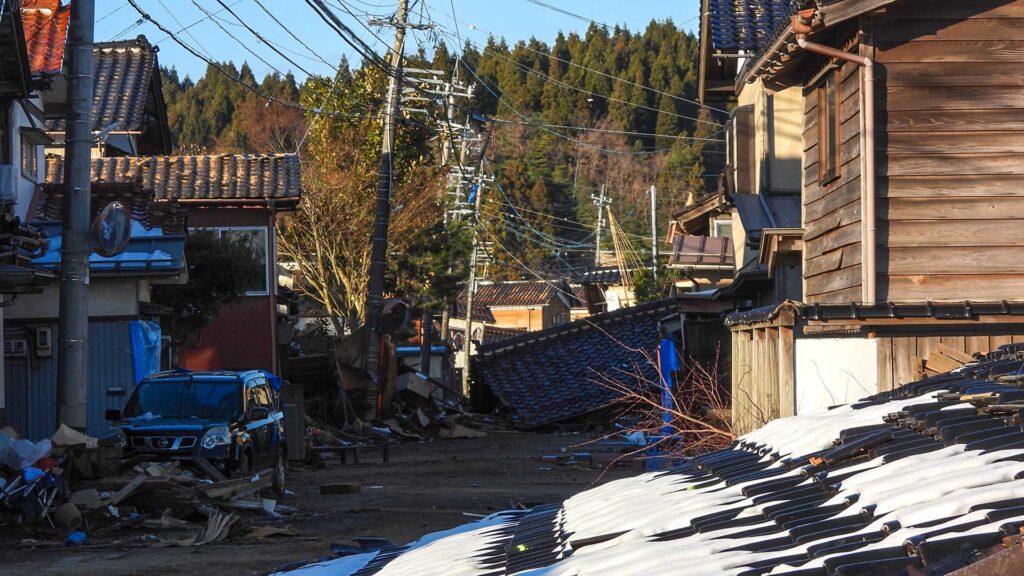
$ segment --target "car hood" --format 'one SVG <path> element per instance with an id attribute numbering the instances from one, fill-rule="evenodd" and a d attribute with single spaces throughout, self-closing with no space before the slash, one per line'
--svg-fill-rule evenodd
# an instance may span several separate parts
<path id="1" fill-rule="evenodd" d="M 225 426 L 229 424 L 228 418 L 214 419 L 205 419 L 186 417 L 139 416 L 123 420 L 116 426 L 128 432 L 179 430 L 190 430 L 201 431 L 217 425 Z"/>

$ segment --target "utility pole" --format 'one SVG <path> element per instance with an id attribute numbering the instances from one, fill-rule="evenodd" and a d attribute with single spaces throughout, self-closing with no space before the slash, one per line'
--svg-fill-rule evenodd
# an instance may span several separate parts
<path id="1" fill-rule="evenodd" d="M 652 250 L 652 272 L 656 279 L 658 269 L 658 245 L 657 222 L 657 191 L 655 185 L 651 185 L 649 192 L 651 201 L 651 228 Z"/>
<path id="2" fill-rule="evenodd" d="M 386 107 L 373 230 L 368 295 L 366 308 L 365 355 L 364 369 L 369 372 L 371 381 L 367 391 L 370 408 L 370 418 L 375 418 L 380 407 L 379 382 L 382 373 L 381 366 L 382 334 L 380 330 L 387 251 L 392 186 L 393 182 L 392 160 L 397 118 L 399 109 L 403 54 L 408 14 L 408 0 L 399 0 L 395 21 L 391 23 L 395 28 L 394 44 L 390 60 L 390 73 L 386 98 Z"/>
<path id="3" fill-rule="evenodd" d="M 67 114 L 67 129 L 65 145 L 64 185 L 59 308 L 58 421 L 83 431 L 87 426 L 88 323 L 88 290 L 89 286 L 91 165 L 92 132 L 94 9 L 94 0 L 76 0 L 72 2 L 68 44 L 71 56 L 69 65 L 68 92 L 70 103 Z"/>
<path id="4" fill-rule="evenodd" d="M 480 213 L 484 186 L 483 170 L 486 152 L 495 125 L 492 124 L 482 145 L 481 149 L 475 184 L 476 188 L 474 195 L 474 226 L 473 247 L 470 259 L 469 281 L 467 287 L 464 344 L 464 357 L 462 377 L 462 393 L 469 398 L 470 392 L 470 362 L 472 343 L 472 316 L 474 295 L 476 290 L 476 270 L 478 262 L 478 254 L 480 249 L 479 234 Z"/>
<path id="5" fill-rule="evenodd" d="M 601 238 L 604 220 L 604 215 L 605 207 L 611 204 L 611 199 L 606 199 L 605 194 L 605 185 L 602 184 L 599 197 L 590 194 L 592 199 L 597 208 L 597 230 L 595 244 L 595 266 L 600 267 L 601 247 Z"/>

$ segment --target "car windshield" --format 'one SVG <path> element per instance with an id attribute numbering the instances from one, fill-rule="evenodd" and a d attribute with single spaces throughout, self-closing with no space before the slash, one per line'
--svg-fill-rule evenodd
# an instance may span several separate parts
<path id="1" fill-rule="evenodd" d="M 231 419 L 243 411 L 242 386 L 235 380 L 216 381 L 187 379 L 189 380 L 152 380 L 142 382 L 137 388 L 123 411 L 123 415 L 128 418 L 143 416 L 148 414 L 154 417 L 194 418 L 207 419 Z"/>

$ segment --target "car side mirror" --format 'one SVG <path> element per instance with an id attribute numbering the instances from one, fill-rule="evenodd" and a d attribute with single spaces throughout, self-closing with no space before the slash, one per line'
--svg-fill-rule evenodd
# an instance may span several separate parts
<path id="1" fill-rule="evenodd" d="M 268 408 L 264 407 L 253 407 L 250 411 L 250 419 L 255 421 L 264 420 L 269 418 L 270 412 Z"/>
<path id="2" fill-rule="evenodd" d="M 121 419 L 121 411 L 114 409 L 109 409 L 105 411 L 105 420 L 112 422 L 117 421 Z"/>

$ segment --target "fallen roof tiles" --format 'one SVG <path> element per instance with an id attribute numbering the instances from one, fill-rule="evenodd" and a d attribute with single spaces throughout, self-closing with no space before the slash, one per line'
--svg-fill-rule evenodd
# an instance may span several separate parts
<path id="1" fill-rule="evenodd" d="M 636 576 L 753 576 L 785 574 L 804 576 L 864 576 L 886 574 L 946 574 L 972 564 L 994 549 L 1020 547 L 1024 516 L 1024 438 L 1020 378 L 999 378 L 1024 371 L 1024 363 L 1010 345 L 958 371 L 924 380 L 850 404 L 776 420 L 738 439 L 730 448 L 693 457 L 672 468 L 614 481 L 580 493 L 557 505 L 499 513 L 448 531 L 432 534 L 408 545 L 398 556 L 373 552 L 312 564 L 289 574 L 296 576 L 398 575 L 413 572 L 422 576 L 470 576 L 511 575 L 552 576 L 556 574 Z M 972 399 L 979 393 L 990 394 L 992 402 Z M 984 564 L 969 573 L 986 574 Z"/>

